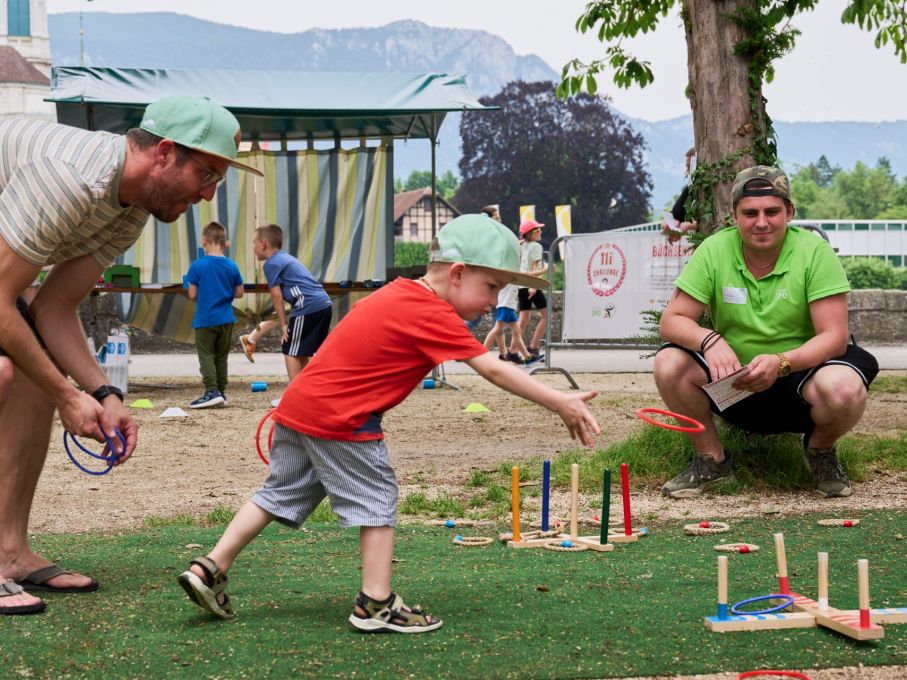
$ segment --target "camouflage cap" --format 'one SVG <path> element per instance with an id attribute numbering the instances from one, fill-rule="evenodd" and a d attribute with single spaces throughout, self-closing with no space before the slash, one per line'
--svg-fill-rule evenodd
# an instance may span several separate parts
<path id="1" fill-rule="evenodd" d="M 740 171 L 735 177 L 732 190 L 732 200 L 734 207 L 742 198 L 750 196 L 775 196 L 791 202 L 789 179 L 783 171 L 777 168 L 769 166 L 753 166 Z M 753 180 L 761 180 L 768 183 L 771 187 L 751 188 L 746 190 L 746 185 Z"/>

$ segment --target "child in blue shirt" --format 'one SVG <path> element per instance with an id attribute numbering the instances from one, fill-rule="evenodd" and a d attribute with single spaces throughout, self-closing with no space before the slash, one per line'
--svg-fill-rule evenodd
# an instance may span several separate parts
<path id="1" fill-rule="evenodd" d="M 325 339 L 330 328 L 332 312 L 332 302 L 322 286 L 298 259 L 281 250 L 283 239 L 283 230 L 277 224 L 267 224 L 256 228 L 253 241 L 253 251 L 257 259 L 264 262 L 263 268 L 273 303 L 282 331 L 282 349 L 290 383 L 300 373 Z M 292 309 L 288 320 L 284 307 L 285 300 Z"/>
<path id="2" fill-rule="evenodd" d="M 190 408 L 207 408 L 228 403 L 224 393 L 228 380 L 227 361 L 231 343 L 233 328 L 236 319 L 232 309 L 232 300 L 243 296 L 243 281 L 238 266 L 223 254 L 229 246 L 224 225 L 212 221 L 202 231 L 202 245 L 205 256 L 192 263 L 187 274 L 188 298 L 197 302 L 192 326 L 195 330 L 196 346 L 205 393 L 190 404 Z"/>

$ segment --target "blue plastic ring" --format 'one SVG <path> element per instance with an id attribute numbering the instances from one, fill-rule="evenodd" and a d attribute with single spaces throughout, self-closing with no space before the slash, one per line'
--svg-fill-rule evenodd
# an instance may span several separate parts
<path id="1" fill-rule="evenodd" d="M 73 464 L 82 471 L 88 474 L 98 476 L 106 474 L 110 471 L 119 457 L 114 451 L 114 446 L 111 438 L 104 434 L 105 441 L 111 452 L 109 456 L 95 453 L 86 447 L 72 434 L 65 430 L 63 440 L 65 450 Z M 101 470 L 92 470 L 85 467 L 77 461 L 70 448 L 68 439 L 71 438 L 74 444 L 84 453 L 93 458 L 107 462 L 107 467 Z M 115 433 L 122 443 L 124 453 L 126 448 L 126 441 L 124 435 L 116 428 Z"/>
<path id="2" fill-rule="evenodd" d="M 792 605 L 794 601 L 794 597 L 789 594 L 784 594 L 776 593 L 745 599 L 734 604 L 731 608 L 731 613 L 735 615 L 759 615 L 773 613 L 784 609 Z M 782 604 L 762 610 L 752 611 L 741 611 L 739 608 L 745 605 L 753 603 L 773 599 L 782 599 L 786 600 Z"/>

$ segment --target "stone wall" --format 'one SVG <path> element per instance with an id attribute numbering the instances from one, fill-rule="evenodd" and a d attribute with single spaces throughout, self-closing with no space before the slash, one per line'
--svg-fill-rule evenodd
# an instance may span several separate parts
<path id="1" fill-rule="evenodd" d="M 870 289 L 854 291 L 849 295 L 849 320 L 851 333 L 861 345 L 894 345 L 907 344 L 907 291 Z"/>
<path id="2" fill-rule="evenodd" d="M 891 290 L 857 290 L 849 295 L 850 330 L 861 345 L 888 345 L 907 344 L 907 291 Z M 181 343 L 135 330 L 130 348 L 137 353 L 195 353 L 194 345 Z M 108 324 L 117 322 L 114 315 L 114 295 L 99 295 L 97 299 L 98 312 L 96 320 L 95 342 L 97 346 L 106 339 Z M 554 307 L 552 337 L 559 337 L 561 318 L 562 292 L 548 293 L 549 307 Z M 279 334 L 273 330 L 260 344 L 259 351 L 280 352 Z M 493 318 L 486 316 L 474 334 L 482 341 L 493 325 Z M 84 325 L 88 329 L 88 301 L 81 305 L 80 312 Z M 533 312 L 529 329 L 524 334 L 524 338 L 529 339 L 539 316 Z M 248 328 L 236 328 L 236 334 L 248 332 Z"/>

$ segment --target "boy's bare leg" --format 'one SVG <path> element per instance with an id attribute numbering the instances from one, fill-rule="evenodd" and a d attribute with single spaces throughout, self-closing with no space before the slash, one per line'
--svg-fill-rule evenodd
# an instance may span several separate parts
<path id="1" fill-rule="evenodd" d="M 522 343 L 522 332 L 528 324 L 531 312 L 529 310 L 519 311 L 518 320 L 510 329 L 514 330 L 510 345 L 510 352 L 515 353 L 518 349 L 516 342 L 517 337 Z"/>
<path id="2" fill-rule="evenodd" d="M 486 336 L 483 345 L 490 350 L 495 342 L 501 343 L 501 335 L 503 326 L 502 326 L 501 322 L 496 321 L 493 327 Z"/>
<path id="3" fill-rule="evenodd" d="M 535 350 L 539 349 L 540 342 L 545 333 L 547 324 L 547 308 L 539 309 L 540 318 L 532 336 L 529 347 Z"/>
<path id="4" fill-rule="evenodd" d="M 225 575 L 240 552 L 274 519 L 274 515 L 267 512 L 251 501 L 247 501 L 237 513 L 214 548 L 208 555 Z M 190 565 L 190 570 L 206 583 L 207 577 L 202 569 L 197 565 Z M 224 599 L 223 594 L 218 597 L 219 604 L 223 604 Z"/>
<path id="5" fill-rule="evenodd" d="M 261 336 L 265 335 L 273 329 L 277 325 L 277 321 L 272 319 L 262 321 L 262 322 L 246 336 L 249 342 L 256 345 Z"/>
<path id="6" fill-rule="evenodd" d="M 287 355 L 284 355 L 289 382 L 292 382 L 295 377 L 303 370 L 311 357 L 295 357 Z"/>
<path id="7" fill-rule="evenodd" d="M 511 329 L 512 337 L 511 348 L 515 347 L 521 358 L 526 359 L 531 356 L 523 340 L 518 322 L 514 322 L 506 325 Z"/>
<path id="8" fill-rule="evenodd" d="M 385 600 L 391 594 L 391 574 L 395 532 L 394 527 L 387 526 L 377 527 L 369 527 L 363 526 L 360 530 L 360 536 L 362 567 L 362 591 L 371 598 L 375 600 Z M 367 613 L 357 606 L 357 612 L 363 615 Z"/>

